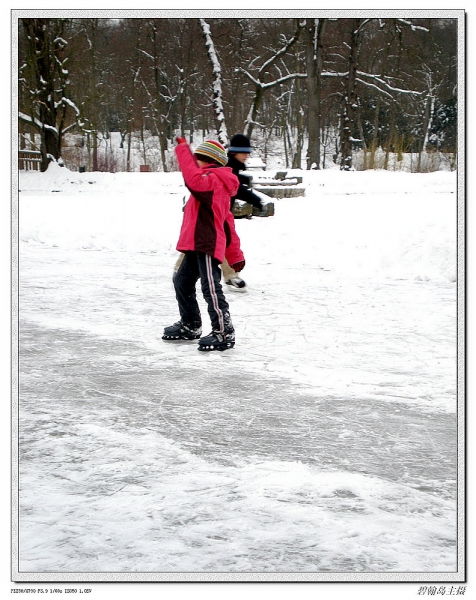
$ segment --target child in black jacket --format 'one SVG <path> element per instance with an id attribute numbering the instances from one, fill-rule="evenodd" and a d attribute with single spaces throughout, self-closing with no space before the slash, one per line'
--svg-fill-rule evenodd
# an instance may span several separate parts
<path id="1" fill-rule="evenodd" d="M 227 166 L 232 168 L 233 173 L 237 176 L 240 184 L 237 194 L 231 200 L 231 210 L 236 199 L 244 201 L 261 211 L 263 210 L 263 204 L 259 196 L 252 191 L 251 186 L 251 179 L 242 173 L 246 168 L 246 162 L 252 150 L 249 138 L 242 134 L 236 134 L 231 138 L 230 145 L 227 151 L 228 155 L 228 159 Z M 246 283 L 230 266 L 225 260 L 222 266 L 223 277 L 228 288 L 234 291 L 246 291 Z"/>

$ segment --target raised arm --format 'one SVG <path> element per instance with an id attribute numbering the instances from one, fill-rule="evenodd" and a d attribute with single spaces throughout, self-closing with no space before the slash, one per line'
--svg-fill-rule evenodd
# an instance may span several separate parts
<path id="1" fill-rule="evenodd" d="M 186 185 L 191 191 L 204 192 L 213 190 L 213 177 L 211 177 L 199 167 L 193 155 L 189 145 L 185 142 L 181 142 L 176 146 L 175 150 L 179 165 L 181 171 Z"/>

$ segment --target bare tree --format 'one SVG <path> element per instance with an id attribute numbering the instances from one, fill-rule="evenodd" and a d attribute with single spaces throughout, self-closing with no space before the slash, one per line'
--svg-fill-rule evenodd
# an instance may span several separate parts
<path id="1" fill-rule="evenodd" d="M 41 137 L 41 170 L 45 171 L 51 161 L 60 161 L 62 138 L 67 131 L 77 124 L 81 112 L 68 94 L 69 76 L 67 65 L 68 57 L 65 50 L 68 45 L 64 38 L 65 20 L 59 19 L 24 19 L 20 20 L 25 33 L 24 46 L 25 52 L 22 85 L 29 90 L 24 93 L 30 97 L 28 112 L 19 111 L 20 119 L 38 131 Z"/>
<path id="2" fill-rule="evenodd" d="M 358 106 L 358 98 L 356 92 L 356 84 L 360 34 L 363 21 L 362 19 L 352 19 L 348 59 L 348 72 L 344 84 L 345 88 L 343 102 L 343 107 L 341 117 L 340 144 L 340 169 L 346 171 L 350 170 L 352 166 L 353 130 L 355 118 L 356 110 Z"/>
<path id="3" fill-rule="evenodd" d="M 43 169 L 51 158 L 60 157 L 63 138 L 74 127 L 83 133 L 93 170 L 99 169 L 98 144 L 109 144 L 109 131 L 118 131 L 131 150 L 131 136 L 142 132 L 143 150 L 149 152 L 148 133 L 158 136 L 157 148 L 164 170 L 169 166 L 168 144 L 175 134 L 202 130 L 204 136 L 216 128 L 223 143 L 227 142 L 227 128 L 242 129 L 250 137 L 259 126 L 262 142 L 268 150 L 274 135 L 285 141 L 289 165 L 298 166 L 308 133 L 306 168 L 322 168 L 324 148 L 328 156 L 337 143 L 336 159 L 344 170 L 352 167 L 352 154 L 356 147 L 368 148 L 365 164 L 370 169 L 378 145 L 388 153 L 404 149 L 419 153 L 435 145 L 454 151 L 456 143 L 456 19 L 301 19 L 142 19 L 20 19 L 19 52 L 19 93 L 21 133 L 38 132 L 44 158 Z M 212 79 L 202 68 L 207 59 L 212 66 Z M 209 84 L 211 89 L 209 102 L 202 97 Z"/>
<path id="4" fill-rule="evenodd" d="M 371 89 L 390 100 L 389 120 L 388 125 L 391 131 L 391 139 L 395 139 L 396 112 L 397 98 L 404 96 L 412 97 L 421 95 L 421 90 L 413 90 L 404 85 L 397 83 L 395 69 L 393 75 L 383 75 L 379 73 L 367 72 L 359 69 L 360 51 L 363 42 L 364 30 L 372 27 L 376 21 L 372 19 L 350 19 L 351 28 L 349 44 L 345 44 L 348 49 L 347 62 L 347 72 L 338 75 L 342 77 L 343 92 L 342 97 L 342 109 L 340 117 L 340 166 L 342 170 L 350 170 L 352 166 L 352 156 L 353 142 L 364 143 L 361 139 L 352 137 L 359 128 L 359 118 L 361 90 L 366 88 Z M 410 22 L 404 21 L 404 26 L 408 26 L 412 32 L 421 31 L 428 31 L 423 27 L 414 25 Z M 366 50 L 370 47 L 369 41 L 373 36 L 372 31 L 368 36 Z M 381 22 L 381 28 L 385 27 L 385 22 Z M 335 76 L 336 74 L 328 73 Z"/>
<path id="5" fill-rule="evenodd" d="M 257 117 L 263 98 L 265 90 L 275 87 L 287 81 L 300 77 L 307 78 L 307 73 L 288 73 L 283 75 L 278 71 L 278 77 L 274 80 L 265 82 L 264 79 L 268 74 L 271 68 L 276 65 L 277 61 L 286 54 L 289 50 L 298 40 L 305 23 L 299 19 L 294 35 L 288 40 L 286 40 L 283 46 L 273 53 L 273 55 L 264 62 L 254 75 L 247 70 L 240 67 L 237 70 L 245 74 L 250 81 L 254 84 L 254 95 L 245 124 L 244 133 L 250 138 L 254 128 L 257 123 Z"/>
<path id="6" fill-rule="evenodd" d="M 422 156 L 428 145 L 433 116 L 435 111 L 435 106 L 438 88 L 442 85 L 442 81 L 435 81 L 436 77 L 431 68 L 427 65 L 423 65 L 422 73 L 422 78 L 425 84 L 425 93 L 422 97 L 422 102 L 424 107 L 423 112 L 421 131 L 421 139 L 418 156 L 417 170 L 421 172 L 422 166 Z"/>
<path id="7" fill-rule="evenodd" d="M 307 169 L 320 169 L 321 121 L 321 101 L 323 58 L 323 37 L 327 22 L 326 19 L 306 19 L 306 59 L 307 77 L 306 81 L 307 87 L 308 106 L 307 117 L 308 132 Z"/>
<path id="8" fill-rule="evenodd" d="M 223 100 L 222 79 L 221 68 L 211 34 L 210 27 L 204 19 L 199 19 L 204 37 L 209 59 L 212 67 L 213 77 L 213 89 L 212 104 L 213 104 L 218 141 L 225 145 L 228 143 L 228 135 L 226 127 L 224 110 L 223 105 Z"/>

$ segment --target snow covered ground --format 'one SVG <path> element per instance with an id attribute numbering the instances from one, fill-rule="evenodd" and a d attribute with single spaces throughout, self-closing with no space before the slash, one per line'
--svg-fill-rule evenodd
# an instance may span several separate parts
<path id="1" fill-rule="evenodd" d="M 178 318 L 171 277 L 185 191 L 180 173 L 75 173 L 56 167 L 44 174 L 21 173 L 19 187 L 20 369 L 20 473 L 19 570 L 24 572 L 219 573 L 383 573 L 456 571 L 456 173 L 303 172 L 306 197 L 277 200 L 275 217 L 236 221 L 247 261 L 243 276 L 250 286 L 248 294 L 227 293 L 237 337 L 235 349 L 221 353 L 199 353 L 193 343 L 163 343 L 161 329 Z"/>

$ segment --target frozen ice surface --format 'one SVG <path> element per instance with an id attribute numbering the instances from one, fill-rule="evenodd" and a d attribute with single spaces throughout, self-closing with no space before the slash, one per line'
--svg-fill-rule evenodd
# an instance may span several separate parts
<path id="1" fill-rule="evenodd" d="M 163 343 L 162 328 L 177 319 L 171 277 L 183 195 L 178 174 L 72 174 L 64 170 L 40 175 L 22 174 L 20 200 L 20 539 L 19 568 L 25 572 L 58 572 L 439 572 L 456 570 L 456 403 L 455 174 L 320 173 L 308 175 L 306 198 L 278 200 L 274 218 L 236 221 L 248 263 L 243 275 L 250 285 L 248 294 L 227 294 L 237 334 L 236 349 L 222 353 L 200 354 L 193 343 Z"/>

